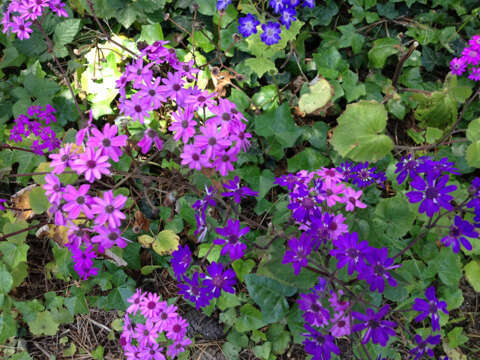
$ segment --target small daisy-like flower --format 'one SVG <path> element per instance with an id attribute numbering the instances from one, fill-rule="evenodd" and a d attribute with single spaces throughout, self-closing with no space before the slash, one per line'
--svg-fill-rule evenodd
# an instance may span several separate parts
<path id="1" fill-rule="evenodd" d="M 349 187 L 346 187 L 345 190 L 344 194 L 346 207 L 345 210 L 348 211 L 352 211 L 356 208 L 354 207 L 361 208 L 366 208 L 366 204 L 365 204 L 359 200 L 362 195 L 363 192 L 360 190 L 356 191 Z"/>
<path id="2" fill-rule="evenodd" d="M 188 324 L 185 319 L 182 318 L 177 316 L 176 318 L 171 321 L 169 328 L 167 331 L 166 336 L 169 339 L 177 341 L 181 340 L 185 337 L 188 325 Z"/>
<path id="3" fill-rule="evenodd" d="M 117 135 L 118 129 L 116 125 L 111 125 L 107 123 L 104 127 L 103 132 L 100 132 L 97 128 L 93 127 L 91 130 L 92 132 L 92 136 L 90 136 L 88 142 L 88 146 L 96 147 L 102 150 L 102 155 L 106 155 L 110 157 L 113 161 L 118 162 L 119 158 L 122 154 L 121 147 L 126 145 L 127 141 L 127 135 Z"/>
<path id="4" fill-rule="evenodd" d="M 131 305 L 127 308 L 127 314 L 131 314 L 135 315 L 138 311 L 140 308 L 140 306 L 143 301 L 145 297 L 144 293 L 140 290 L 142 289 L 137 289 L 135 293 L 127 300 Z"/>
<path id="5" fill-rule="evenodd" d="M 58 154 L 50 154 L 49 157 L 52 161 L 51 161 L 50 165 L 53 169 L 52 174 L 62 174 L 66 167 L 70 167 L 72 165 L 72 161 L 77 157 L 77 154 L 72 153 L 72 144 L 66 144 L 60 149 Z"/>
<path id="6" fill-rule="evenodd" d="M 82 211 L 88 219 L 93 218 L 93 214 L 89 204 L 90 202 L 90 197 L 88 194 L 91 185 L 84 184 L 79 187 L 78 191 L 73 185 L 67 185 L 64 192 L 63 197 L 67 203 L 63 205 L 63 211 L 68 212 L 68 219 L 76 219 Z"/>
<path id="7" fill-rule="evenodd" d="M 452 59 L 450 63 L 450 67 L 452 74 L 459 76 L 463 74 L 465 71 L 467 67 L 467 64 L 463 57 L 459 58 L 456 58 Z"/>
<path id="8" fill-rule="evenodd" d="M 156 294 L 151 293 L 147 293 L 143 298 L 140 304 L 140 311 L 142 315 L 146 318 L 157 318 L 159 314 L 162 309 L 162 306 L 160 297 Z"/>
<path id="9" fill-rule="evenodd" d="M 46 182 L 43 186 L 46 195 L 51 203 L 59 206 L 62 199 L 63 195 L 64 188 L 61 183 L 57 176 L 48 173 L 45 177 Z"/>
<path id="10" fill-rule="evenodd" d="M 88 147 L 84 153 L 80 155 L 78 159 L 74 160 L 72 165 L 72 169 L 76 171 L 78 175 L 83 174 L 86 180 L 92 183 L 96 180 L 101 179 L 102 175 L 110 175 L 110 164 L 108 161 L 109 157 L 102 154 L 102 149 L 95 150 L 91 147 Z"/>
<path id="11" fill-rule="evenodd" d="M 108 223 L 112 228 L 116 228 L 120 227 L 122 220 L 126 218 L 126 217 L 120 210 L 124 205 L 128 198 L 120 194 L 114 197 L 112 192 L 114 191 L 110 190 L 103 193 L 103 199 L 97 197 L 93 198 L 92 212 L 97 215 L 95 222 L 96 224 L 101 225 Z"/>

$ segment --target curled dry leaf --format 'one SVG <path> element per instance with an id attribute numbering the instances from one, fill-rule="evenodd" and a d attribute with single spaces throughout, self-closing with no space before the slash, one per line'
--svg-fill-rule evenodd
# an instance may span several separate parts
<path id="1" fill-rule="evenodd" d="M 13 211 L 16 218 L 24 220 L 30 219 L 33 215 L 33 211 L 31 210 L 30 197 L 29 198 L 30 192 L 35 188 L 39 186 L 35 184 L 32 184 L 22 189 L 12 196 L 11 199 L 12 205 L 16 210 Z"/>

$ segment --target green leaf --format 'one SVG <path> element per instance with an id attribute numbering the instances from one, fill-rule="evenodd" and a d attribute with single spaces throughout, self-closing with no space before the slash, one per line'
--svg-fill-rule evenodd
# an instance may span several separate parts
<path id="1" fill-rule="evenodd" d="M 338 119 L 338 125 L 333 132 L 331 143 L 336 151 L 343 157 L 347 157 L 355 161 L 376 161 L 381 159 L 393 149 L 393 141 L 383 133 L 386 127 L 387 113 L 384 106 L 374 101 L 361 101 L 354 104 L 349 104 L 344 112 Z"/>
<path id="2" fill-rule="evenodd" d="M 338 26 L 338 28 L 342 34 L 341 38 L 339 40 L 338 47 L 343 48 L 352 47 L 353 53 L 355 54 L 359 54 L 363 46 L 364 41 L 364 37 L 356 31 L 354 25 L 350 23 L 349 25 Z"/>
<path id="3" fill-rule="evenodd" d="M 255 118 L 255 130 L 258 135 L 266 137 L 272 137 L 278 141 L 283 147 L 292 147 L 295 143 L 302 133 L 302 129 L 295 124 L 291 114 L 289 104 L 284 103 L 274 110 L 266 112 Z"/>
<path id="4" fill-rule="evenodd" d="M 391 38 L 383 38 L 375 40 L 372 49 L 368 53 L 368 57 L 373 66 L 378 69 L 382 69 L 385 65 L 386 59 L 393 54 L 397 54 L 400 50 L 400 43 L 398 40 Z"/>
<path id="5" fill-rule="evenodd" d="M 254 355 L 259 358 L 263 359 L 268 360 L 271 352 L 272 350 L 272 343 L 270 342 L 265 342 L 264 344 L 258 345 L 253 348 Z"/>
<path id="6" fill-rule="evenodd" d="M 255 93 L 252 98 L 254 104 L 260 107 L 264 110 L 272 110 L 276 108 L 278 104 L 278 97 L 277 88 L 273 85 L 269 85 L 263 86 L 260 90 Z"/>
<path id="7" fill-rule="evenodd" d="M 250 304 L 244 304 L 240 309 L 240 316 L 235 323 L 234 327 L 237 331 L 241 332 L 245 332 L 260 328 L 266 325 L 266 322 L 262 318 L 262 313 L 256 308 Z"/>
<path id="8" fill-rule="evenodd" d="M 312 148 L 307 148 L 301 152 L 296 154 L 294 157 L 287 159 L 288 168 L 287 172 L 296 172 L 300 170 L 305 170 L 312 171 L 320 168 L 329 164 L 330 164 L 330 160 L 326 157 L 319 151 Z"/>
<path id="9" fill-rule="evenodd" d="M 0 244 L 0 252 L 3 254 L 2 261 L 12 269 L 16 268 L 21 262 L 27 262 L 27 253 L 30 245 L 22 244 L 16 244 L 12 242 L 2 241 Z"/>
<path id="10" fill-rule="evenodd" d="M 476 118 L 478 119 L 473 120 L 469 123 L 466 132 L 466 138 L 472 142 L 480 141 L 480 118 Z"/>
<path id="11" fill-rule="evenodd" d="M 473 167 L 480 168 L 480 141 L 475 141 L 475 142 L 469 145 L 466 151 L 466 158 L 468 165 Z"/>
<path id="12" fill-rule="evenodd" d="M 7 294 L 11 291 L 13 283 L 13 279 L 10 273 L 11 272 L 8 272 L 6 268 L 3 264 L 1 265 L 0 266 L 0 294 Z"/>
<path id="13" fill-rule="evenodd" d="M 441 91 L 436 91 L 430 94 L 417 93 L 411 96 L 413 99 L 419 103 L 415 111 L 415 115 L 418 120 L 430 126 L 442 129 L 454 123 L 457 118 L 457 106 L 455 98 L 445 89 Z"/>
<path id="14" fill-rule="evenodd" d="M 232 263 L 232 266 L 236 274 L 238 279 L 243 283 L 245 275 L 249 274 L 256 264 L 255 263 L 252 259 L 242 260 L 243 259 L 238 259 Z"/>
<path id="15" fill-rule="evenodd" d="M 444 284 L 450 287 L 458 287 L 459 280 L 462 276 L 461 266 L 459 257 L 449 248 L 442 248 L 438 256 L 433 260 L 433 264 L 436 268 L 440 279 Z"/>
<path id="16" fill-rule="evenodd" d="M 316 80 L 313 84 L 309 85 L 309 92 L 302 95 L 299 100 L 299 107 L 301 111 L 310 114 L 325 107 L 330 104 L 333 97 L 334 93 L 333 87 L 329 83 L 329 82 L 322 77 L 313 80 Z"/>
<path id="17" fill-rule="evenodd" d="M 222 291 L 220 298 L 218 298 L 217 303 L 218 308 L 222 311 L 227 310 L 225 309 L 233 308 L 240 305 L 241 303 L 237 295 Z"/>
<path id="18" fill-rule="evenodd" d="M 279 354 L 283 354 L 287 349 L 290 343 L 290 337 L 289 332 L 284 330 L 284 325 L 276 323 L 277 324 L 272 324 L 269 328 L 267 332 L 267 338 L 272 344 L 272 349 L 274 353 Z"/>
<path id="19" fill-rule="evenodd" d="M 156 23 L 157 24 L 146 25 L 142 25 L 142 27 L 140 36 L 139 41 L 145 41 L 149 44 L 151 44 L 155 42 L 156 41 L 165 39 L 164 38 L 162 28 L 160 24 Z"/>
<path id="20" fill-rule="evenodd" d="M 362 96 L 366 95 L 366 89 L 365 84 L 362 83 L 358 84 L 358 75 L 350 70 L 348 70 L 342 74 L 342 86 L 345 91 L 345 96 L 348 102 L 350 102 L 358 99 Z"/>
<path id="21" fill-rule="evenodd" d="M 32 209 L 35 214 L 41 214 L 47 210 L 50 206 L 50 203 L 48 199 L 45 194 L 45 190 L 41 187 L 35 187 L 35 188 L 31 190 L 29 194 L 30 204 Z"/>
<path id="22" fill-rule="evenodd" d="M 464 269 L 465 271 L 465 275 L 468 281 L 473 288 L 476 292 L 480 292 L 480 261 L 478 260 L 473 260 L 467 264 Z"/>
<path id="23" fill-rule="evenodd" d="M 400 238 L 409 232 L 413 225 L 413 223 L 416 217 L 416 212 L 411 210 L 409 203 L 405 196 L 403 194 L 397 193 L 396 197 L 381 199 L 375 209 L 375 216 L 373 220 L 375 228 L 378 232 L 386 235 L 391 238 L 395 239 Z"/>
<path id="24" fill-rule="evenodd" d="M 461 327 L 455 327 L 454 329 L 449 332 L 447 336 L 448 336 L 449 345 L 451 348 L 455 348 L 462 345 L 467 342 L 469 338 L 463 334 L 463 328 Z"/>
<path id="25" fill-rule="evenodd" d="M 273 323 L 278 321 L 284 317 L 287 313 L 289 308 L 288 303 L 284 296 L 292 296 L 298 290 L 294 287 L 286 286 L 271 278 L 266 277 L 253 274 L 249 274 L 245 276 L 245 282 L 251 298 L 259 305 L 262 311 L 262 319 L 268 323 Z"/>
<path id="26" fill-rule="evenodd" d="M 64 302 L 65 306 L 68 310 L 72 316 L 74 316 L 78 314 L 87 314 L 88 312 L 88 307 L 85 296 L 81 291 L 77 291 L 75 295 L 64 299 Z"/>
<path id="27" fill-rule="evenodd" d="M 343 60 L 341 55 L 337 48 L 332 46 L 325 49 L 319 49 L 318 52 L 313 54 L 313 58 L 317 66 L 318 73 L 328 79 L 335 79 L 339 76 L 339 71 L 349 67 L 345 60 Z"/>
<path id="28" fill-rule="evenodd" d="M 277 71 L 275 64 L 272 60 L 266 58 L 260 57 L 252 57 L 245 60 L 245 64 L 251 68 L 253 72 L 254 72 L 260 77 L 262 77 L 265 73 L 270 72 L 274 75 Z"/>
<path id="29" fill-rule="evenodd" d="M 60 325 L 56 322 L 55 322 L 50 312 L 51 311 L 44 311 L 38 313 L 34 321 L 28 322 L 29 327 L 30 331 L 33 335 L 43 335 L 52 336 L 56 334 Z"/>
<path id="30" fill-rule="evenodd" d="M 5 340 L 16 335 L 17 331 L 16 321 L 15 320 L 12 315 L 5 311 L 3 311 L 0 315 L 0 342 L 4 344 Z"/>
<path id="31" fill-rule="evenodd" d="M 3 227 L 3 235 L 16 232 L 26 228 L 28 227 L 28 223 L 27 222 L 23 220 L 15 219 L 15 223 L 8 223 L 7 221 Z M 19 234 L 12 236 L 9 237 L 9 242 L 13 242 L 17 244 L 19 244 L 23 243 L 26 239 L 28 232 L 26 231 L 24 232 L 20 232 Z"/>
<path id="32" fill-rule="evenodd" d="M 435 144 L 435 142 L 439 140 L 443 134 L 443 131 L 440 129 L 432 127 L 427 127 L 425 137 L 427 143 L 430 144 Z"/>

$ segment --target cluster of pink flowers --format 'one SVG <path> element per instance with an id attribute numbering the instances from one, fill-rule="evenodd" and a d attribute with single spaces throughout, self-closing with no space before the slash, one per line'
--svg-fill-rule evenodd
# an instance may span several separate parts
<path id="1" fill-rule="evenodd" d="M 469 45 L 463 49 L 462 56 L 452 59 L 450 63 L 451 72 L 456 75 L 460 76 L 467 71 L 467 67 L 469 67 L 469 73 L 468 78 L 475 81 L 480 81 L 480 35 L 474 35 L 469 41 Z"/>
<path id="2" fill-rule="evenodd" d="M 141 50 L 141 54 L 134 62 L 127 66 L 126 70 L 117 83 L 121 96 L 119 108 L 122 113 L 143 124 L 150 112 L 169 105 L 172 109 L 172 120 L 168 129 L 173 132 L 173 139 L 184 144 L 181 165 L 188 165 L 191 169 L 214 168 L 223 176 L 234 169 L 232 163 L 236 161 L 239 152 L 248 148 L 250 144 L 249 139 L 251 135 L 246 130 L 245 118 L 237 109 L 235 104 L 224 98 L 215 99 L 216 94 L 200 89 L 196 86 L 188 86 L 194 79 L 199 70 L 193 67 L 193 59 L 187 63 L 178 60 L 175 50 L 164 46 L 168 42 L 158 41 Z M 148 153 L 153 143 L 161 150 L 163 143 L 158 131 L 148 127 L 144 132 L 143 137 L 139 143 L 142 153 Z"/>
<path id="3" fill-rule="evenodd" d="M 46 149 L 52 151 L 60 147 L 60 141 L 56 136 L 55 132 L 48 125 L 51 123 L 56 122 L 55 114 L 56 110 L 51 105 L 47 104 L 45 108 L 34 105 L 30 106 L 27 112 L 27 115 L 23 114 L 19 115 L 14 121 L 14 124 L 10 132 L 10 140 L 19 143 L 32 134 L 40 139 L 34 139 L 31 148 L 37 155 L 43 155 L 43 150 Z"/>
<path id="4" fill-rule="evenodd" d="M 120 226 L 122 221 L 126 216 L 121 210 L 127 200 L 126 196 L 120 195 L 114 196 L 113 190 L 105 191 L 101 197 L 90 195 L 91 185 L 95 180 L 100 180 L 103 175 L 110 175 L 110 160 L 117 162 L 122 154 L 121 147 L 126 145 L 127 135 L 117 135 L 118 130 L 116 125 L 105 124 L 102 132 L 91 124 L 77 133 L 76 144 L 67 143 L 60 149 L 59 153 L 49 155 L 51 161 L 50 165 L 53 169 L 52 173 L 45 176 L 45 183 L 43 187 L 49 200 L 52 205 L 48 212 L 54 217 L 56 225 L 62 225 L 68 227 L 68 242 L 66 246 L 71 250 L 75 269 L 83 280 L 98 273 L 98 269 L 93 267 L 93 261 L 96 255 L 94 247 L 101 253 L 115 245 L 122 248 L 126 246 L 127 240 L 121 236 Z M 58 176 L 64 172 L 69 167 L 88 182 L 77 186 L 62 184 Z M 89 225 L 93 222 L 93 228 Z"/>
<path id="5" fill-rule="evenodd" d="M 180 353 L 185 351 L 185 347 L 191 344 L 191 340 L 186 335 L 188 324 L 177 312 L 177 307 L 173 305 L 168 305 L 167 301 L 161 301 L 160 297 L 156 294 L 148 292 L 144 293 L 139 289 L 127 300 L 131 304 L 128 308 L 124 318 L 124 326 L 120 341 L 125 353 L 126 360 L 165 360 L 167 355 L 172 360 Z M 144 318 L 145 322 L 132 323 L 130 316 L 135 316 L 139 312 Z M 160 342 L 157 341 L 162 334 L 167 340 Z"/>
<path id="6" fill-rule="evenodd" d="M 12 0 L 8 6 L 7 10 L 4 14 L 2 21 L 3 28 L 2 32 L 6 33 L 13 32 L 21 40 L 28 39 L 33 31 L 31 27 L 33 21 L 34 21 L 43 15 L 44 10 L 48 8 L 57 15 L 61 17 L 69 17 L 65 9 L 65 4 L 60 0 Z"/>

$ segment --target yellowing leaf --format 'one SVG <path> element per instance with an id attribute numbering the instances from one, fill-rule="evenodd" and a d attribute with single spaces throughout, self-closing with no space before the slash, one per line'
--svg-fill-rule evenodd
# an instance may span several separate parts
<path id="1" fill-rule="evenodd" d="M 320 78 L 316 78 L 314 83 L 309 86 L 309 92 L 302 95 L 299 100 L 299 107 L 301 111 L 310 114 L 318 110 L 322 110 L 323 113 L 331 104 L 331 100 L 334 94 L 333 88 L 328 81 L 321 77 Z"/>
<path id="2" fill-rule="evenodd" d="M 22 189 L 12 196 L 11 200 L 13 207 L 18 210 L 14 210 L 14 214 L 17 219 L 28 220 L 33 216 L 33 211 L 31 210 L 30 197 L 30 193 L 33 189 L 37 187 L 36 183 L 26 187 Z"/>
<path id="3" fill-rule="evenodd" d="M 155 239 L 152 237 L 148 235 L 142 235 L 138 237 L 138 241 L 142 246 L 146 248 L 150 248 Z"/>
<path id="4" fill-rule="evenodd" d="M 152 245 L 153 250 L 160 255 L 166 255 L 170 254 L 178 248 L 179 244 L 179 236 L 175 234 L 172 230 L 162 230 L 157 236 L 155 240 Z"/>

